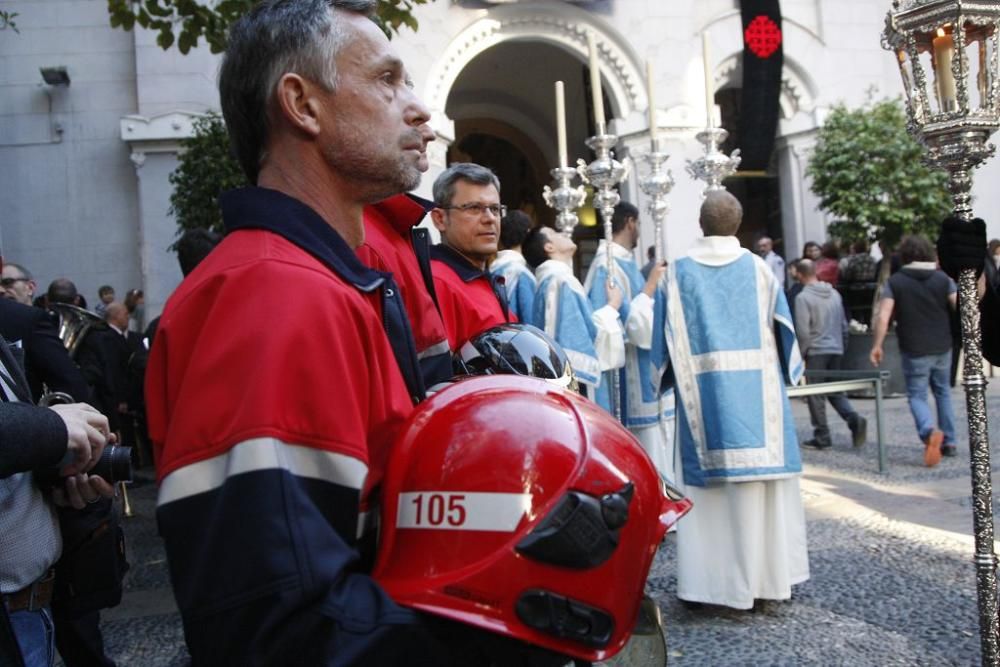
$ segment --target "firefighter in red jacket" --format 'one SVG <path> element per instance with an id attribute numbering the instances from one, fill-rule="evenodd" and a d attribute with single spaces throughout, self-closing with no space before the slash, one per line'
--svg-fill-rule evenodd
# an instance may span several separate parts
<path id="1" fill-rule="evenodd" d="M 356 250 L 359 258 L 368 266 L 378 270 L 392 273 L 400 289 L 413 331 L 416 350 L 425 386 L 430 387 L 452 378 L 451 353 L 444 326 L 437 304 L 434 286 L 431 275 L 429 230 L 418 225 L 434 204 L 430 202 L 409 194 L 394 196 L 364 209 L 365 243 Z"/>
<path id="2" fill-rule="evenodd" d="M 491 170 L 473 163 L 457 163 L 452 165 L 437 178 L 433 187 L 435 208 L 431 213 L 432 219 L 441 236 L 441 244 L 432 247 L 432 270 L 438 301 L 452 351 L 457 351 L 473 336 L 491 327 L 508 322 L 516 322 L 518 318 L 509 311 L 503 278 L 489 273 L 487 263 L 497 252 L 501 218 L 505 215 L 505 207 L 500 204 L 500 182 Z"/>

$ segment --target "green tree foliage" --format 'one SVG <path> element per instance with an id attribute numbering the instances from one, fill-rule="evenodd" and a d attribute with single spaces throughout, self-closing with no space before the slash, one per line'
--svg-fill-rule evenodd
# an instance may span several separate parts
<path id="1" fill-rule="evenodd" d="M 870 103 L 859 109 L 849 109 L 842 105 L 834 107 L 822 127 L 807 172 L 812 181 L 812 191 L 821 199 L 820 207 L 837 218 L 829 227 L 830 235 L 844 242 L 866 239 L 870 241 L 883 240 L 893 248 L 904 234 L 920 233 L 934 240 L 939 223 L 952 209 L 944 171 L 928 169 L 922 162 L 923 148 L 906 132 L 906 119 L 900 101 L 887 99 Z"/>
<path id="2" fill-rule="evenodd" d="M 222 192 L 247 185 L 246 177 L 231 152 L 228 133 L 221 115 L 212 112 L 195 121 L 193 136 L 183 141 L 177 169 L 168 177 L 174 189 L 170 199 L 171 205 L 170 212 L 177 220 L 179 234 L 188 229 L 205 228 L 223 234 L 223 225 L 217 199 Z"/>
<path id="3" fill-rule="evenodd" d="M 131 30 L 137 25 L 158 33 L 157 44 L 165 50 L 176 44 L 180 52 L 185 54 L 198 45 L 198 40 L 204 38 L 213 54 L 224 51 L 228 26 L 252 8 L 258 0 L 107 0 L 111 26 Z M 416 6 L 426 4 L 435 0 L 377 0 L 376 18 L 388 36 L 399 32 L 403 25 L 416 31 L 418 24 L 412 13 Z"/>

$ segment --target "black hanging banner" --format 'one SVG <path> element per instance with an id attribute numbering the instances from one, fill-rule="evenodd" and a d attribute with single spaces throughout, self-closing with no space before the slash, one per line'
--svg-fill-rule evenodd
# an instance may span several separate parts
<path id="1" fill-rule="evenodd" d="M 741 139 L 742 170 L 765 170 L 768 166 L 777 128 L 783 59 L 780 0 L 741 0 L 741 9 L 744 47 L 743 58 L 743 76 L 740 135 Z"/>

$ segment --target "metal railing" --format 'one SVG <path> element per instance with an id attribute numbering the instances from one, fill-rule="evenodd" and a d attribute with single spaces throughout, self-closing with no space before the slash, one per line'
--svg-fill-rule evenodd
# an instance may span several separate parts
<path id="1" fill-rule="evenodd" d="M 835 380 L 786 387 L 789 398 L 831 394 L 835 393 L 867 389 L 874 385 L 876 406 L 876 438 L 878 449 L 878 465 L 880 474 L 887 474 L 887 457 L 883 435 L 882 413 L 883 385 L 891 375 L 887 370 L 806 370 L 805 375 L 806 379 L 814 378 L 833 379 Z"/>

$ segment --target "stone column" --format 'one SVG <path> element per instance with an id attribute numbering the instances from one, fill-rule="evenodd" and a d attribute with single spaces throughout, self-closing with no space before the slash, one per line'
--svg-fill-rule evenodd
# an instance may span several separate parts
<path id="1" fill-rule="evenodd" d="M 175 252 L 167 250 L 177 237 L 177 221 L 168 213 L 172 188 L 168 176 L 176 169 L 181 140 L 193 135 L 192 123 L 199 115 L 186 112 L 173 112 L 151 118 L 140 116 L 125 116 L 120 121 L 121 137 L 129 146 L 138 181 L 139 221 L 138 233 L 141 277 L 145 300 L 145 310 L 147 322 L 161 313 L 167 299 L 182 279 Z"/>

